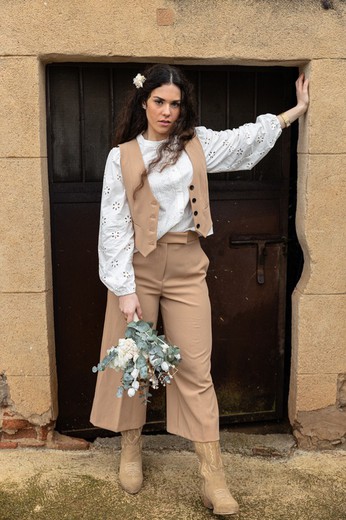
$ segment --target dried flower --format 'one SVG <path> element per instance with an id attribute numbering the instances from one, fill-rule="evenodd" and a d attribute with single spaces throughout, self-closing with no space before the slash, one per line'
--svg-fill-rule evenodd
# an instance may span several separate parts
<path id="1" fill-rule="evenodd" d="M 146 80 L 145 76 L 144 76 L 139 73 L 133 78 L 133 83 L 136 87 L 137 89 L 142 88 L 144 83 Z"/>
<path id="2" fill-rule="evenodd" d="M 136 368 L 131 372 L 131 376 L 135 379 L 137 379 L 137 378 L 139 374 L 139 370 Z"/>
<path id="3" fill-rule="evenodd" d="M 120 386 L 117 391 L 117 397 L 122 397 L 125 390 L 129 397 L 133 397 L 138 392 L 140 396 L 144 398 L 144 402 L 147 403 L 150 396 L 148 389 L 150 385 L 153 389 L 157 389 L 160 383 L 164 386 L 171 383 L 181 358 L 180 352 L 178 347 L 167 343 L 164 336 L 158 336 L 157 331 L 152 329 L 152 323 L 140 320 L 129 323 L 126 330 L 125 337 L 120 339 L 117 346 L 113 346 L 107 350 L 107 354 L 104 359 L 93 368 L 93 372 L 104 371 L 107 367 L 123 372 Z"/>
<path id="4" fill-rule="evenodd" d="M 161 369 L 166 372 L 169 370 L 169 364 L 165 361 L 161 363 Z"/>

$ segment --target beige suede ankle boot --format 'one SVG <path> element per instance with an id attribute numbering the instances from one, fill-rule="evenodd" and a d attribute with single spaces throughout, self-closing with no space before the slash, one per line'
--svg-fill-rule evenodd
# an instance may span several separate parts
<path id="1" fill-rule="evenodd" d="M 202 496 L 204 505 L 210 509 L 213 509 L 213 513 L 219 515 L 230 515 L 238 513 L 239 509 L 238 504 L 229 491 L 227 485 L 224 473 L 219 442 L 215 441 L 213 442 L 195 442 L 195 448 L 199 461 L 199 467 L 200 473 L 203 479 L 202 490 Z"/>
<path id="2" fill-rule="evenodd" d="M 121 444 L 122 448 L 121 453 L 119 473 L 120 484 L 125 491 L 131 494 L 135 494 L 141 489 L 143 480 L 142 465 L 142 455 L 141 451 L 142 449 L 141 428 L 121 432 L 122 437 Z"/>

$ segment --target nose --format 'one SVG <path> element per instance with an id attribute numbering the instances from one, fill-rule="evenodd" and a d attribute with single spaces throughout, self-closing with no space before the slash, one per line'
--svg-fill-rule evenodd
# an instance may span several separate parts
<path id="1" fill-rule="evenodd" d="M 168 116 L 171 114 L 171 108 L 169 103 L 165 103 L 163 106 L 163 115 Z"/>

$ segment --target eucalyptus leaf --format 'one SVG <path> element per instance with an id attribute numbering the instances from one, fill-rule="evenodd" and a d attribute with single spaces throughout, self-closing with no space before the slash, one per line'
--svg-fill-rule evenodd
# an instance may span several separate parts
<path id="1" fill-rule="evenodd" d="M 137 360 L 136 363 L 137 368 L 139 369 L 143 367 L 144 366 L 146 366 L 146 361 L 143 355 L 140 355 Z"/>
<path id="2" fill-rule="evenodd" d="M 135 327 L 137 331 L 143 332 L 152 330 L 150 326 L 147 322 L 141 320 L 137 322 L 136 323 L 136 327 Z"/>
<path id="3" fill-rule="evenodd" d="M 157 330 L 152 329 L 152 322 L 137 321 L 129 323 L 126 329 L 125 337 L 120 339 L 118 345 L 111 347 L 103 360 L 99 362 L 97 366 L 93 367 L 93 372 L 103 371 L 107 368 L 111 368 L 123 372 L 120 386 L 117 391 L 117 396 L 120 397 L 131 388 L 133 393 L 132 385 L 135 380 L 139 382 L 139 387 L 136 391 L 146 405 L 151 396 L 149 389 L 150 386 L 156 389 L 160 383 L 164 385 L 170 384 L 172 375 L 171 368 L 176 370 L 178 365 L 181 360 L 180 351 L 177 346 L 168 344 L 164 335 L 158 335 Z M 136 379 L 132 376 L 132 372 L 136 375 Z M 167 366 L 171 367 L 167 370 Z"/>
<path id="4" fill-rule="evenodd" d="M 141 379 L 147 379 L 148 377 L 148 370 L 146 365 L 140 368 L 140 375 Z"/>
<path id="5" fill-rule="evenodd" d="M 124 382 L 132 382 L 133 378 L 128 372 L 124 372 L 123 377 L 124 378 L 122 378 Z"/>

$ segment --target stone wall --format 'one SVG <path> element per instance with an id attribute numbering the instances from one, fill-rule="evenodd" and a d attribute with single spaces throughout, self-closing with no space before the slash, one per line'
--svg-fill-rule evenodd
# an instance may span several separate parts
<path id="1" fill-rule="evenodd" d="M 346 440 L 345 381 L 346 377 L 345 318 L 346 305 L 345 244 L 346 173 L 344 163 L 346 148 L 345 130 L 346 112 L 344 89 L 346 74 L 345 49 L 345 23 L 346 3 L 342 0 L 333 0 L 334 9 L 324 10 L 319 0 L 144 0 L 95 2 L 91 0 L 8 0 L 0 5 L 1 30 L 0 35 L 0 190 L 1 194 L 0 221 L 1 241 L 0 264 L 0 418 L 5 446 L 19 441 L 27 445 L 42 445 L 53 427 L 57 412 L 57 400 L 53 325 L 49 209 L 45 120 L 45 63 L 57 61 L 166 61 L 173 63 L 242 64 L 300 66 L 311 79 L 311 105 L 307 116 L 300 121 L 297 229 L 305 260 L 304 272 L 293 296 L 293 349 L 289 405 L 290 419 L 301 446 L 331 446 Z"/>

